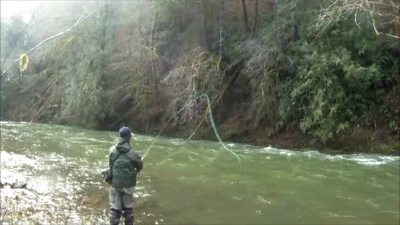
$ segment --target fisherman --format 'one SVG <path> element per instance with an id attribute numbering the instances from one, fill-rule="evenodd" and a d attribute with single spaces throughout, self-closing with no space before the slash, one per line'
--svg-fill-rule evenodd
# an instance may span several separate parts
<path id="1" fill-rule="evenodd" d="M 110 168 L 109 173 L 106 178 L 106 181 L 111 184 L 109 196 L 110 206 L 110 225 L 118 225 L 122 214 L 125 219 L 125 225 L 134 225 L 134 214 L 133 210 L 134 206 L 133 196 L 134 188 L 136 185 L 136 179 L 137 175 L 143 168 L 143 162 L 139 154 L 130 146 L 131 132 L 130 128 L 126 127 L 122 127 L 119 131 L 119 137 L 117 145 L 112 146 L 110 150 L 109 163 Z"/>

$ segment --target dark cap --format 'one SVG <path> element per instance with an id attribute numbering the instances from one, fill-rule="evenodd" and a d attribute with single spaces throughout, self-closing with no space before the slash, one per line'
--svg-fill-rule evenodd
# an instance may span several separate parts
<path id="1" fill-rule="evenodd" d="M 121 138 L 130 138 L 131 136 L 131 129 L 128 127 L 123 127 L 119 130 L 119 134 Z"/>

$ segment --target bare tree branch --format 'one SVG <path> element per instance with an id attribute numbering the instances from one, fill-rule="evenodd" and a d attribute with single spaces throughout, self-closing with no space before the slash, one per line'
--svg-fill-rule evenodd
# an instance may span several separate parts
<path id="1" fill-rule="evenodd" d="M 395 35 L 385 33 L 381 32 L 379 33 L 382 34 L 386 36 L 400 40 L 400 37 Z"/>
<path id="2" fill-rule="evenodd" d="M 331 4 L 321 10 L 320 10 L 318 18 L 317 25 L 320 31 L 318 36 L 327 28 L 332 25 L 345 16 L 345 14 L 350 12 L 354 12 L 354 22 L 358 28 L 360 25 L 358 19 L 358 12 L 366 12 L 369 16 L 369 22 L 371 22 L 372 27 L 377 35 L 382 34 L 391 38 L 400 39 L 398 36 L 390 34 L 385 34 L 378 31 L 376 24 L 376 20 L 374 17 L 374 15 L 378 17 L 381 25 L 387 24 L 391 24 L 399 22 L 400 17 L 397 15 L 400 5 L 398 1 L 395 2 L 391 0 L 387 1 L 388 0 L 331 0 Z"/>
<path id="3" fill-rule="evenodd" d="M 34 19 L 38 11 L 40 10 L 41 6 L 42 5 L 39 5 L 36 11 L 32 16 L 30 20 L 25 26 L 19 33 L 16 37 L 14 42 L 11 48 L 5 57 L 1 66 L 1 68 L 2 70 L 9 56 L 14 49 L 19 40 L 19 39 L 21 36 L 21 35 L 31 23 Z"/>
<path id="4" fill-rule="evenodd" d="M 37 45 L 31 49 L 26 53 L 25 54 L 27 55 L 31 53 L 37 49 L 44 44 L 60 36 L 70 32 L 87 19 L 89 18 L 105 6 L 104 4 L 103 6 L 102 6 L 84 18 L 83 19 L 79 18 L 77 22 L 76 22 L 74 26 L 64 31 L 50 37 L 41 42 Z M 1 74 L 1 78 L 2 77 L 15 65 L 20 61 L 20 58 L 18 58 L 8 69 Z"/>

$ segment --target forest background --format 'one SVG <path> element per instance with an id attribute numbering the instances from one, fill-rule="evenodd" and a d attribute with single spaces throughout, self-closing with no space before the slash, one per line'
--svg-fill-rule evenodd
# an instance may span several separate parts
<path id="1" fill-rule="evenodd" d="M 1 16 L 1 120 L 53 123 L 70 125 L 100 130 L 116 130 L 123 125 L 128 125 L 137 133 L 157 134 L 166 125 L 163 135 L 195 139 L 215 139 L 207 112 L 207 102 L 198 96 L 205 94 L 211 99 L 212 111 L 222 140 L 262 145 L 272 145 L 285 148 L 305 149 L 316 148 L 349 152 L 375 152 L 399 154 L 400 122 L 400 87 L 399 83 L 400 31 L 400 0 L 330 0 L 320 1 L 298 0 L 177 0 L 149 1 L 76 1 L 38 2 L 30 7 L 29 16 L 19 13 Z"/>

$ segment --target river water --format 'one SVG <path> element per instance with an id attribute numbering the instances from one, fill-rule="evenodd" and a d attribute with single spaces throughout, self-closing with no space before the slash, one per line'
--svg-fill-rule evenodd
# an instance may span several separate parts
<path id="1" fill-rule="evenodd" d="M 312 151 L 304 152 L 226 143 L 241 158 L 241 162 L 215 142 L 160 138 L 144 159 L 145 167 L 138 179 L 135 196 L 136 205 L 135 214 L 137 224 L 399 224 L 399 156 L 361 155 L 327 155 Z M 100 172 L 108 165 L 108 150 L 115 141 L 117 133 L 92 131 L 71 127 L 25 123 L 1 122 L 1 181 L 9 183 L 27 183 L 27 188 L 13 189 L 7 186 L 1 189 L 1 221 L 5 224 L 108 224 L 108 185 L 102 182 Z M 154 139 L 149 136 L 134 135 L 131 145 L 143 154 Z"/>

